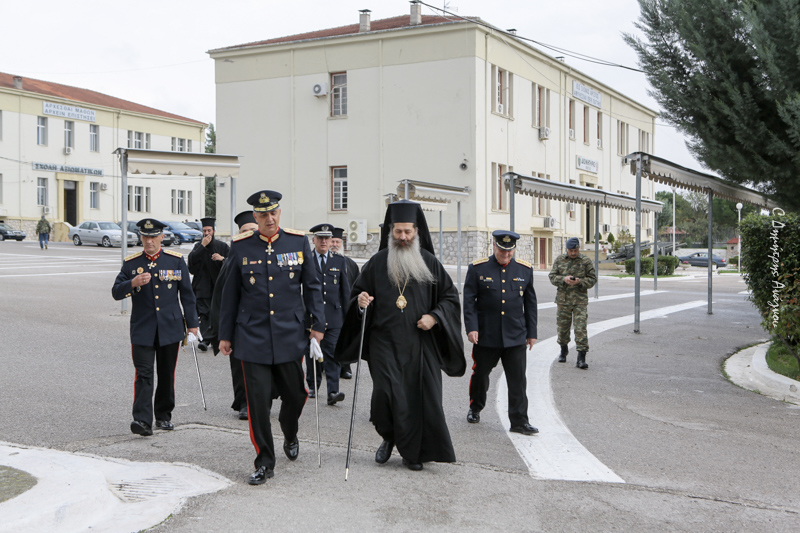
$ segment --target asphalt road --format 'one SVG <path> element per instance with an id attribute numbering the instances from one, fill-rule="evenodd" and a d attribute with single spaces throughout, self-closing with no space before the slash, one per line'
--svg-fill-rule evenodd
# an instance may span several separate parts
<path id="1" fill-rule="evenodd" d="M 642 322 L 638 335 L 630 325 L 606 330 L 591 337 L 587 371 L 576 370 L 574 349 L 567 363 L 551 365 L 551 385 L 558 415 L 584 447 L 625 482 L 611 483 L 538 479 L 518 453 L 506 431 L 507 420 L 488 405 L 478 426 L 466 423 L 469 376 L 444 379 L 444 405 L 458 460 L 456 464 L 427 464 L 421 473 L 405 470 L 396 454 L 383 466 L 373 461 L 380 440 L 368 420 L 370 384 L 368 369 L 362 368 L 349 481 L 343 479 L 354 380 L 341 382 L 347 399 L 335 407 L 320 405 L 322 468 L 318 467 L 313 403 L 309 400 L 300 423 L 300 458 L 291 464 L 281 453 L 278 421 L 273 419 L 278 460 L 274 478 L 258 488 L 246 485 L 254 454 L 245 423 L 229 407 L 232 400 L 228 360 L 207 354 L 199 354 L 208 411 L 203 411 L 192 354 L 181 355 L 177 366 L 175 430 L 144 439 L 129 433 L 133 380 L 127 318 L 110 292 L 120 264 L 120 250 L 56 243 L 43 252 L 34 241 L 0 243 L 0 347 L 0 423 L 4 441 L 137 461 L 193 463 L 231 479 L 235 484 L 220 492 L 190 499 L 181 510 L 152 530 L 159 532 L 220 531 L 568 531 L 797 531 L 800 526 L 800 453 L 800 409 L 736 387 L 722 374 L 721 363 L 729 354 L 765 338 L 757 312 L 746 299 L 744 283 L 736 276 L 714 276 L 714 314 L 707 314 L 705 305 Z M 658 280 L 660 293 L 641 297 L 642 312 L 706 299 L 707 279 Z M 540 305 L 539 341 L 555 336 L 554 289 L 542 272 L 534 278 Z M 633 314 L 634 298 L 628 296 L 590 303 L 589 324 Z M 602 278 L 600 296 L 632 294 L 633 279 Z M 489 400 L 495 401 L 501 370 L 494 370 Z M 642 280 L 642 289 L 652 289 L 652 280 Z"/>

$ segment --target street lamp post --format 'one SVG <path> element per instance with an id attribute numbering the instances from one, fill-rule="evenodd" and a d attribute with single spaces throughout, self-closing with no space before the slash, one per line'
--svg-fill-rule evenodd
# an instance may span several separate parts
<path id="1" fill-rule="evenodd" d="M 741 234 L 740 230 L 741 218 L 741 211 L 744 205 L 740 202 L 736 204 L 737 211 L 738 211 L 737 242 L 737 249 L 738 247 L 737 254 L 738 254 L 737 261 L 737 270 L 739 274 L 741 271 Z"/>
<path id="2" fill-rule="evenodd" d="M 672 247 L 673 245 L 672 251 L 672 255 L 676 257 L 676 248 L 675 250 L 676 242 L 676 238 L 675 234 L 676 230 L 676 206 L 675 208 L 676 191 L 675 187 L 672 187 L 673 197 L 673 216 Z"/>

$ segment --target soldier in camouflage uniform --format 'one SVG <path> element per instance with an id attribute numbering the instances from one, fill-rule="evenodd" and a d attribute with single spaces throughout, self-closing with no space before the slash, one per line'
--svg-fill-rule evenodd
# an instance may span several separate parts
<path id="1" fill-rule="evenodd" d="M 561 347 L 558 362 L 566 362 L 571 326 L 574 320 L 575 337 L 578 354 L 576 367 L 586 369 L 589 365 L 585 362 L 586 354 L 589 350 L 587 330 L 587 318 L 588 298 L 587 291 L 594 286 L 597 280 L 593 263 L 588 257 L 580 254 L 578 238 L 572 237 L 567 242 L 567 253 L 559 256 L 554 262 L 549 277 L 551 283 L 557 287 L 557 293 L 555 302 L 557 306 L 557 321 L 558 337 L 557 342 Z"/>

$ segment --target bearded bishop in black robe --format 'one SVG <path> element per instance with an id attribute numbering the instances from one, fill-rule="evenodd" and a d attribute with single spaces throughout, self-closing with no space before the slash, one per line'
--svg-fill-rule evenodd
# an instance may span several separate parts
<path id="1" fill-rule="evenodd" d="M 433 246 L 423 213 L 418 203 L 403 200 L 388 205 L 379 251 L 364 266 L 353 288 L 345 323 L 336 350 L 336 360 L 341 363 L 357 361 L 363 312 L 367 313 L 362 358 L 368 362 L 373 384 L 370 419 L 384 441 L 376 455 L 376 461 L 382 463 L 389 459 L 395 444 L 405 466 L 418 471 L 424 462 L 454 462 L 456 458 L 442 406 L 442 371 L 453 377 L 463 376 L 466 368 L 461 330 L 460 299 L 452 280 L 433 253 Z M 366 301 L 363 292 L 370 297 L 366 312 L 359 307 L 359 294 Z"/>

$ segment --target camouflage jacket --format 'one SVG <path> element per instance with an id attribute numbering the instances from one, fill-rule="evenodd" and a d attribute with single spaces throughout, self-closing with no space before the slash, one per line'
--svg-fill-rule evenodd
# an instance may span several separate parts
<path id="1" fill-rule="evenodd" d="M 571 259 L 565 254 L 561 254 L 554 262 L 549 275 L 550 282 L 557 287 L 557 291 L 555 303 L 571 303 L 588 302 L 587 290 L 593 287 L 597 280 L 596 274 L 593 262 L 586 256 L 580 253 L 576 259 Z M 572 275 L 581 280 L 579 284 L 574 286 L 570 286 L 563 282 L 563 278 L 568 275 Z"/>
<path id="2" fill-rule="evenodd" d="M 42 234 L 44 233 L 49 234 L 51 231 L 51 227 L 49 222 L 45 219 L 40 219 L 38 222 L 35 230 L 37 234 Z"/>

